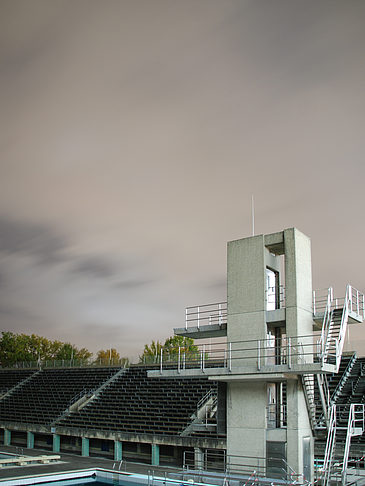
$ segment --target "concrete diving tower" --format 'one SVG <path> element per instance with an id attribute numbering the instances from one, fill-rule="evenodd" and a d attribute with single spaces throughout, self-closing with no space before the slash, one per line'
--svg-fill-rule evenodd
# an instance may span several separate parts
<path id="1" fill-rule="evenodd" d="M 265 461 L 266 476 L 274 477 L 280 462 L 280 470 L 295 471 L 296 477 L 310 481 L 313 476 L 313 437 L 315 413 L 311 407 L 314 401 L 314 376 L 318 377 L 324 402 L 326 394 L 323 375 L 338 371 L 348 323 L 364 321 L 364 296 L 351 286 L 347 287 L 345 298 L 335 300 L 331 289 L 325 293 L 313 293 L 312 283 L 310 239 L 294 227 L 274 234 L 253 236 L 229 242 L 227 249 L 227 302 L 187 308 L 185 327 L 174 329 L 175 334 L 199 339 L 216 338 L 220 341 L 203 344 L 197 353 L 179 350 L 179 355 L 169 362 L 161 355 L 159 370 L 149 372 L 149 376 L 160 377 L 184 376 L 189 377 L 203 375 L 226 384 L 227 455 L 233 457 L 260 458 Z"/>

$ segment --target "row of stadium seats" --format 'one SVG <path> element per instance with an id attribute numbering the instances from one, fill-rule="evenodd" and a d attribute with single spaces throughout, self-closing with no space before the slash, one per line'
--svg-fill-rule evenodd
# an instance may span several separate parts
<path id="1" fill-rule="evenodd" d="M 19 369 L 8 370 L 2 369 L 0 372 L 0 396 L 4 395 L 7 392 L 19 383 L 34 374 L 36 370 Z"/>
<path id="2" fill-rule="evenodd" d="M 88 404 L 78 412 L 74 412 L 56 424 L 61 426 L 127 432 L 178 435 L 191 422 L 191 416 L 196 410 L 198 401 L 212 388 L 218 386 L 204 378 L 180 379 L 154 379 L 148 378 L 146 368 L 136 367 L 131 367 L 121 376 L 104 389 L 99 396 Z"/>
<path id="3" fill-rule="evenodd" d="M 81 429 L 112 431 L 120 431 L 132 433 L 149 433 L 165 435 L 179 435 L 191 421 L 191 416 L 195 413 L 199 400 L 212 389 L 217 389 L 217 384 L 204 378 L 151 379 L 147 377 L 147 370 L 152 367 L 133 366 L 129 369 L 115 368 L 65 368 L 38 370 L 0 370 L 0 379 L 4 392 L 14 389 L 0 401 L 0 421 L 60 426 Z M 102 387 L 97 395 L 78 411 L 70 412 L 67 408 L 79 397 Z"/>
<path id="4" fill-rule="evenodd" d="M 34 372 L 30 379 L 14 389 L 14 391 L 0 401 L 0 420 L 13 422 L 41 424 L 50 424 L 60 416 L 70 405 L 74 399 L 85 391 L 98 388 L 104 382 L 117 372 L 120 368 L 85 368 L 81 370 L 76 368 L 69 368 L 67 369 L 47 369 L 37 373 Z"/>

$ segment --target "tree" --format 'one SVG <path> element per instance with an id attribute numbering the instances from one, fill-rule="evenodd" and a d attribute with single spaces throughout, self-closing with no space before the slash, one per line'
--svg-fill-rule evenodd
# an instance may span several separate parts
<path id="1" fill-rule="evenodd" d="M 140 363 L 155 363 L 159 362 L 162 350 L 163 359 L 174 360 L 178 360 L 179 350 L 180 347 L 180 358 L 185 355 L 185 359 L 196 359 L 198 355 L 199 351 L 198 347 L 194 344 L 194 340 L 188 337 L 178 336 L 174 335 L 166 339 L 163 345 L 158 341 L 152 341 L 151 345 L 145 345 L 143 353 L 139 358 Z"/>
<path id="2" fill-rule="evenodd" d="M 13 365 L 20 362 L 35 362 L 49 360 L 88 360 L 93 354 L 85 348 L 78 349 L 77 347 L 69 343 L 64 343 L 57 340 L 51 341 L 44 337 L 33 334 L 32 335 L 20 334 L 7 331 L 2 332 L 0 340 L 0 365 L 4 367 Z"/>
<path id="3" fill-rule="evenodd" d="M 104 350 L 99 350 L 97 354 L 97 356 L 94 362 L 96 364 L 108 363 L 122 365 L 120 366 L 126 367 L 124 368 L 129 367 L 130 363 L 128 358 L 124 357 L 121 358 L 119 352 L 114 348 L 110 348 L 112 349 Z"/>
<path id="4" fill-rule="evenodd" d="M 105 362 L 110 360 L 111 361 L 116 362 L 120 360 L 120 355 L 115 348 L 110 348 L 112 349 L 104 350 L 100 350 L 98 351 L 96 361 L 101 361 Z"/>
<path id="5" fill-rule="evenodd" d="M 194 354 L 196 355 L 199 351 L 198 347 L 194 344 L 194 340 L 192 338 L 181 336 L 175 335 L 165 340 L 164 349 L 166 353 L 171 357 L 175 355 L 177 357 L 180 347 L 180 354 L 184 354 L 189 355 Z"/>
<path id="6" fill-rule="evenodd" d="M 139 356 L 139 362 L 142 363 L 153 363 L 158 362 L 159 357 L 161 353 L 162 345 L 159 341 L 155 341 L 153 339 L 150 345 L 145 344 L 147 345 L 144 346 L 144 350 L 141 356 Z"/>

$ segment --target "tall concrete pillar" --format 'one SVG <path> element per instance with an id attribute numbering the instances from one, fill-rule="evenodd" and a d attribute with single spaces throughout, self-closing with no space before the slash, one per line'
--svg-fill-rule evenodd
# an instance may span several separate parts
<path id="1" fill-rule="evenodd" d="M 118 440 L 115 440 L 114 443 L 114 460 L 117 461 L 121 461 L 122 459 L 122 442 Z"/>
<path id="2" fill-rule="evenodd" d="M 82 440 L 82 456 L 84 457 L 88 457 L 89 455 L 89 438 L 83 437 Z"/>
<path id="3" fill-rule="evenodd" d="M 33 449 L 34 447 L 34 433 L 29 431 L 27 433 L 27 448 L 29 449 Z"/>
<path id="4" fill-rule="evenodd" d="M 198 470 L 202 470 L 204 467 L 204 453 L 202 449 L 197 447 L 195 447 L 194 450 L 194 468 Z"/>
<path id="5" fill-rule="evenodd" d="M 60 435 L 57 434 L 53 434 L 53 452 L 58 453 L 60 452 Z"/>
<path id="6" fill-rule="evenodd" d="M 313 328 L 311 254 L 310 239 L 293 227 L 281 232 L 268 235 L 259 235 L 234 241 L 228 243 L 227 260 L 227 339 L 231 347 L 229 352 L 236 373 L 242 372 L 241 380 L 227 379 L 227 456 L 243 456 L 242 461 L 248 461 L 247 456 L 260 458 L 262 468 L 267 467 L 269 474 L 275 467 L 274 459 L 279 455 L 299 474 L 304 473 L 305 464 L 313 463 L 313 437 L 299 374 L 293 374 L 287 382 L 287 428 L 270 429 L 267 424 L 268 386 L 273 375 L 260 371 L 266 367 L 266 372 L 273 373 L 276 365 L 282 365 L 281 356 L 286 352 L 293 366 L 304 361 L 313 363 Z M 285 282 L 285 310 L 281 305 L 280 285 Z M 278 375 L 274 381 L 286 381 L 287 377 Z M 291 357 L 291 350 L 304 349 L 304 356 L 296 351 Z M 275 300 L 270 303 L 269 296 Z M 283 341 L 281 335 L 287 336 Z"/>
<path id="7" fill-rule="evenodd" d="M 4 429 L 4 445 L 6 446 L 10 446 L 11 444 L 11 431 L 7 429 Z"/>
<path id="8" fill-rule="evenodd" d="M 151 465 L 156 466 L 160 465 L 159 464 L 159 445 L 157 444 L 152 444 L 151 447 Z"/>

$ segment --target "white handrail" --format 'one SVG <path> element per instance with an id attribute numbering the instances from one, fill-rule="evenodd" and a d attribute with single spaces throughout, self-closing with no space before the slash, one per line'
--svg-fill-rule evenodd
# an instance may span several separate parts
<path id="1" fill-rule="evenodd" d="M 330 478 L 331 474 L 333 453 L 334 452 L 336 435 L 336 405 L 332 405 L 331 410 L 329 423 L 329 427 L 326 445 L 324 460 L 322 476 L 322 485 L 327 486 L 330 482 Z"/>
<path id="2" fill-rule="evenodd" d="M 227 301 L 201 305 L 187 307 L 185 310 L 185 327 L 186 331 L 189 327 L 194 327 L 200 329 L 200 325 L 217 325 L 221 327 L 222 325 L 227 323 Z"/>
<path id="3" fill-rule="evenodd" d="M 346 441 L 345 446 L 343 463 L 342 468 L 342 484 L 345 485 L 346 483 L 348 460 L 351 442 L 351 438 L 356 435 L 362 435 L 364 428 L 364 404 L 360 404 L 352 403 L 350 409 L 348 421 Z"/>

